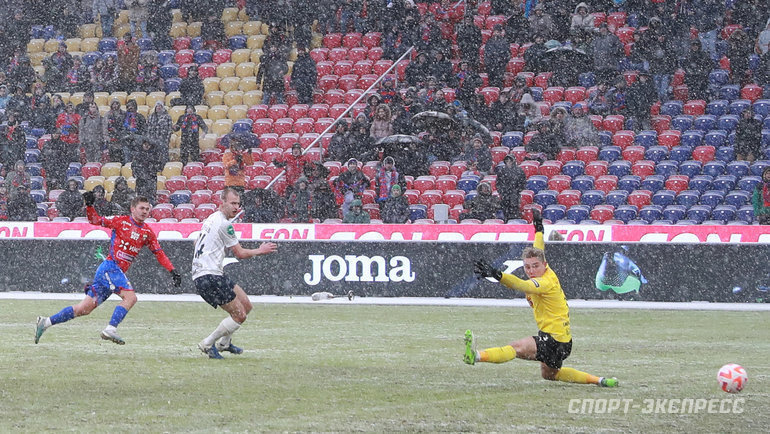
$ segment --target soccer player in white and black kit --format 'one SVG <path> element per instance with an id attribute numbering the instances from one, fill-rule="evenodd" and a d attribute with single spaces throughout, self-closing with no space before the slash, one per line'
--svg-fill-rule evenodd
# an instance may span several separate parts
<path id="1" fill-rule="evenodd" d="M 244 290 L 223 273 L 223 262 L 227 249 L 230 248 L 236 258 L 243 259 L 272 253 L 277 250 L 277 244 L 270 242 L 263 243 L 256 249 L 246 249 L 241 246 L 235 234 L 232 222 L 239 213 L 241 207 L 240 194 L 234 189 L 228 187 L 223 190 L 221 195 L 222 203 L 218 211 L 210 215 L 203 223 L 200 234 L 195 244 L 195 250 L 192 263 L 192 277 L 198 294 L 208 303 L 215 308 L 220 307 L 231 315 L 224 319 L 212 333 L 198 344 L 199 349 L 213 359 L 223 359 L 219 351 L 226 351 L 236 354 L 241 354 L 242 350 L 231 343 L 232 334 L 239 329 L 252 309 L 252 305 Z"/>

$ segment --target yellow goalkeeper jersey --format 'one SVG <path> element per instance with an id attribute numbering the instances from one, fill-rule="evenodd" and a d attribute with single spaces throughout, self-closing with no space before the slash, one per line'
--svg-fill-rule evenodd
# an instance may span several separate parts
<path id="1" fill-rule="evenodd" d="M 567 342 L 571 341 L 569 314 L 569 308 L 567 304 L 566 297 L 561 287 L 558 277 L 550 267 L 546 267 L 545 273 L 539 278 L 524 280 L 513 275 L 504 273 L 501 282 L 505 286 L 525 293 L 526 297 L 533 309 L 534 318 L 540 330 L 551 335 L 556 340 L 560 342 Z M 544 250 L 543 234 L 536 231 L 534 247 Z"/>

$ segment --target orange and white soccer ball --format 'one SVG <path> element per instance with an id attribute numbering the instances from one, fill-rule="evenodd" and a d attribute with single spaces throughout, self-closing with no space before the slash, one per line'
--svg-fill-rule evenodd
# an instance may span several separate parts
<path id="1" fill-rule="evenodd" d="M 718 382 L 722 390 L 729 393 L 736 393 L 741 391 L 745 386 L 748 379 L 745 369 L 741 365 L 730 363 L 732 364 L 727 364 L 721 367 L 717 375 Z"/>

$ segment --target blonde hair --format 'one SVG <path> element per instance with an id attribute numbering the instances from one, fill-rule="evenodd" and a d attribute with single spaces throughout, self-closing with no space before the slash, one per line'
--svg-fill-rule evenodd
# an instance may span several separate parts
<path id="1" fill-rule="evenodd" d="M 528 247 L 524 249 L 522 255 L 522 259 L 533 258 L 538 258 L 541 262 L 545 263 L 546 261 L 543 249 L 532 247 Z"/>

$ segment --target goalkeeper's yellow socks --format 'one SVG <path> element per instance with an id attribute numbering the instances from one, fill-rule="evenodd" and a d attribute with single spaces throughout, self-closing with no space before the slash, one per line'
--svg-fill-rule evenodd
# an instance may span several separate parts
<path id="1" fill-rule="evenodd" d="M 509 361 L 515 359 L 516 355 L 516 351 L 512 346 L 508 345 L 509 346 L 489 348 L 485 350 L 479 352 L 479 358 L 476 360 L 482 362 L 497 363 L 504 363 Z"/>
<path id="2" fill-rule="evenodd" d="M 555 379 L 558 381 L 574 383 L 585 384 L 598 384 L 599 380 L 599 377 L 571 368 L 563 367 L 557 372 Z"/>

